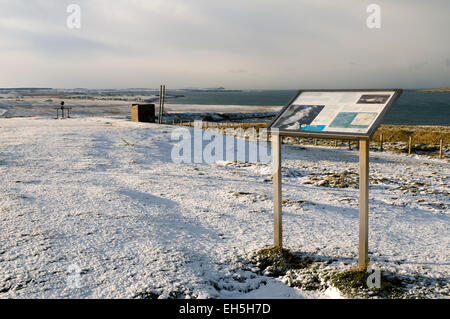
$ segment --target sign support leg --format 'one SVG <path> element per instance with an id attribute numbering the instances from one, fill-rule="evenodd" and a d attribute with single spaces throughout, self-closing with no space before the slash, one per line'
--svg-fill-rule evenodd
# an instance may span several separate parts
<path id="1" fill-rule="evenodd" d="M 274 216 L 274 247 L 282 247 L 282 184 L 281 180 L 282 176 L 281 171 L 281 138 L 279 134 L 272 133 L 272 145 L 273 167 L 273 184 Z"/>
<path id="2" fill-rule="evenodd" d="M 368 251 L 368 214 L 369 208 L 368 204 L 369 200 L 369 140 L 360 140 L 359 143 L 360 147 L 359 152 L 359 218 L 359 250 L 358 267 L 363 269 L 367 268 L 369 262 Z"/>

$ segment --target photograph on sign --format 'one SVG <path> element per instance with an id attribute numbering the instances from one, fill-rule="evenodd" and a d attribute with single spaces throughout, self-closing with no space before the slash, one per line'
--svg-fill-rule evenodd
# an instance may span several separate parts
<path id="1" fill-rule="evenodd" d="M 398 94 L 397 90 L 389 90 L 387 91 L 308 91 L 300 92 L 293 102 L 282 110 L 269 128 L 276 128 L 283 132 L 296 132 L 300 135 L 303 133 L 318 133 L 332 135 L 347 134 L 368 135 L 376 122 L 385 112 L 387 108 Z"/>
<path id="2" fill-rule="evenodd" d="M 318 115 L 323 109 L 326 105 L 292 105 L 287 111 L 283 121 L 278 125 L 279 129 L 294 130 L 299 130 L 306 125 L 309 125 Z"/>
<path id="3" fill-rule="evenodd" d="M 391 96 L 389 95 L 362 95 L 358 102 L 356 103 L 361 104 L 385 104 L 389 98 Z"/>

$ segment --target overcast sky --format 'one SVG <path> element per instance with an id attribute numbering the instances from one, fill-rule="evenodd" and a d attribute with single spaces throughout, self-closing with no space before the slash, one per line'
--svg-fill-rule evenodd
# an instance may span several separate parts
<path id="1" fill-rule="evenodd" d="M 163 83 L 172 88 L 195 87 L 218 87 L 252 89 L 342 88 L 399 88 L 450 87 L 450 0 L 393 0 L 389 1 L 339 0 L 238 0 L 70 0 L 0 0 L 0 87 L 115 88 L 142 87 L 156 87 Z M 381 7 L 381 29 L 369 29 L 366 24 L 367 6 L 373 2 Z M 81 6 L 81 29 L 68 29 L 66 22 L 68 17 L 67 6 L 73 2 Z"/>

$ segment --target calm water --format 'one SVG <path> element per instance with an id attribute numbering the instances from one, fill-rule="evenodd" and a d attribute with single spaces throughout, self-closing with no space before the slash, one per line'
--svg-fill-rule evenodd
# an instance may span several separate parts
<path id="1" fill-rule="evenodd" d="M 427 92 L 404 91 L 402 95 L 383 120 L 383 124 L 403 124 L 426 125 L 450 125 L 450 92 L 437 93 Z M 177 104 L 207 104 L 230 105 L 283 105 L 287 104 L 297 91 L 293 90 L 268 90 L 266 91 L 217 92 L 177 92 L 185 96 L 170 101 L 170 103 Z"/>

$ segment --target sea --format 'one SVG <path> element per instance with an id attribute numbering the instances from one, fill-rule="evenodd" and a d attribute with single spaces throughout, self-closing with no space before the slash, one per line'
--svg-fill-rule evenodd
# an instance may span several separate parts
<path id="1" fill-rule="evenodd" d="M 24 112 L 20 112 L 21 108 L 27 107 L 35 99 L 42 97 L 48 97 L 36 105 L 40 106 L 47 101 L 50 106 L 56 104 L 59 98 L 65 98 L 71 101 L 91 100 L 102 100 L 102 107 L 94 109 L 100 116 L 103 112 L 107 115 L 108 101 L 114 103 L 121 102 L 129 105 L 134 101 L 158 103 L 159 95 L 159 89 L 134 88 L 128 89 L 62 89 L 40 88 L 12 88 L 0 89 L 0 116 L 13 116 L 18 114 L 22 117 Z M 212 89 L 179 89 L 166 91 L 166 103 L 173 104 L 182 109 L 184 105 L 208 105 L 215 106 L 219 105 L 234 106 L 282 106 L 287 104 L 298 90 L 229 90 L 222 88 L 214 88 Z M 450 126 L 450 92 L 421 92 L 413 90 L 404 90 L 401 96 L 390 110 L 383 120 L 383 124 L 412 125 L 425 125 Z M 40 108 L 35 105 L 34 111 Z M 32 116 L 37 116 L 35 111 Z M 236 111 L 236 107 L 232 108 Z"/>

